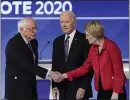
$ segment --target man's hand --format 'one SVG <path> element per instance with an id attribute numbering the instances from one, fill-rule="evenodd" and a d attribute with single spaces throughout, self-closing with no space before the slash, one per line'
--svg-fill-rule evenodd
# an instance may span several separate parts
<path id="1" fill-rule="evenodd" d="M 84 89 L 80 88 L 79 88 L 76 95 L 76 99 L 82 99 L 84 97 L 85 91 Z"/>
<path id="2" fill-rule="evenodd" d="M 111 99 L 112 100 L 118 100 L 118 98 L 119 94 L 114 92 L 113 93 Z"/>
<path id="3" fill-rule="evenodd" d="M 64 78 L 61 73 L 52 71 L 50 73 L 51 78 L 56 82 L 58 83 L 64 80 Z"/>
<path id="4" fill-rule="evenodd" d="M 59 95 L 59 89 L 56 87 L 52 89 L 52 95 L 54 100 L 58 100 L 59 98 L 60 93 Z"/>

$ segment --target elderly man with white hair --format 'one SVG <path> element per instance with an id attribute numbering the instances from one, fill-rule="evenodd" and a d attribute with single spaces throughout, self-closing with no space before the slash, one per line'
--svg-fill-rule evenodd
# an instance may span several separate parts
<path id="1" fill-rule="evenodd" d="M 12 100 L 37 100 L 37 92 L 36 85 L 37 87 L 36 79 L 36 75 L 40 76 L 41 78 L 45 78 L 49 76 L 49 75 L 53 78 L 58 77 L 56 73 L 43 68 L 39 66 L 38 65 L 38 44 L 36 38 L 35 40 L 37 26 L 36 25 L 35 21 L 31 18 L 24 18 L 19 21 L 18 22 L 18 33 L 13 37 L 9 40 L 7 44 L 5 54 L 6 52 L 6 60 L 5 79 L 5 99 Z"/>

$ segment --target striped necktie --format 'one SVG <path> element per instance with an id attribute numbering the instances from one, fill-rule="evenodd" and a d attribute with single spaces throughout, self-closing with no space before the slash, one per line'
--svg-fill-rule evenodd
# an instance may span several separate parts
<path id="1" fill-rule="evenodd" d="M 68 54 L 69 44 L 69 40 L 70 36 L 67 36 L 66 40 L 64 41 L 64 45 L 65 57 L 66 62 L 67 60 Z"/>

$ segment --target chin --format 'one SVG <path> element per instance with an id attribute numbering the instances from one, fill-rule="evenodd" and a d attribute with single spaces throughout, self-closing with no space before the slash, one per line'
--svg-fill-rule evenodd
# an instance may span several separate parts
<path id="1" fill-rule="evenodd" d="M 35 37 L 34 37 L 30 39 L 35 39 Z"/>
<path id="2" fill-rule="evenodd" d="M 63 31 L 66 35 L 68 32 L 69 31 L 63 30 Z"/>
<path id="3" fill-rule="evenodd" d="M 90 41 L 89 44 L 92 44 Z"/>
<path id="4" fill-rule="evenodd" d="M 67 34 L 67 31 L 62 31 L 66 34 Z"/>
<path id="5" fill-rule="evenodd" d="M 69 32 L 65 32 L 65 34 L 69 35 L 70 33 Z"/>

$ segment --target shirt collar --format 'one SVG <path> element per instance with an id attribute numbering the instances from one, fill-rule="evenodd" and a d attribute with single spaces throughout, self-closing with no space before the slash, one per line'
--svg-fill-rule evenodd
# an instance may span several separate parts
<path id="1" fill-rule="evenodd" d="M 68 37 L 66 36 L 71 36 L 69 37 L 73 39 L 74 36 L 76 32 L 76 29 L 75 29 L 72 31 L 73 32 L 68 35 L 65 35 L 65 39 Z"/>
<path id="2" fill-rule="evenodd" d="M 22 33 L 20 33 L 22 37 L 26 44 L 28 44 L 28 40 L 24 37 Z"/>

